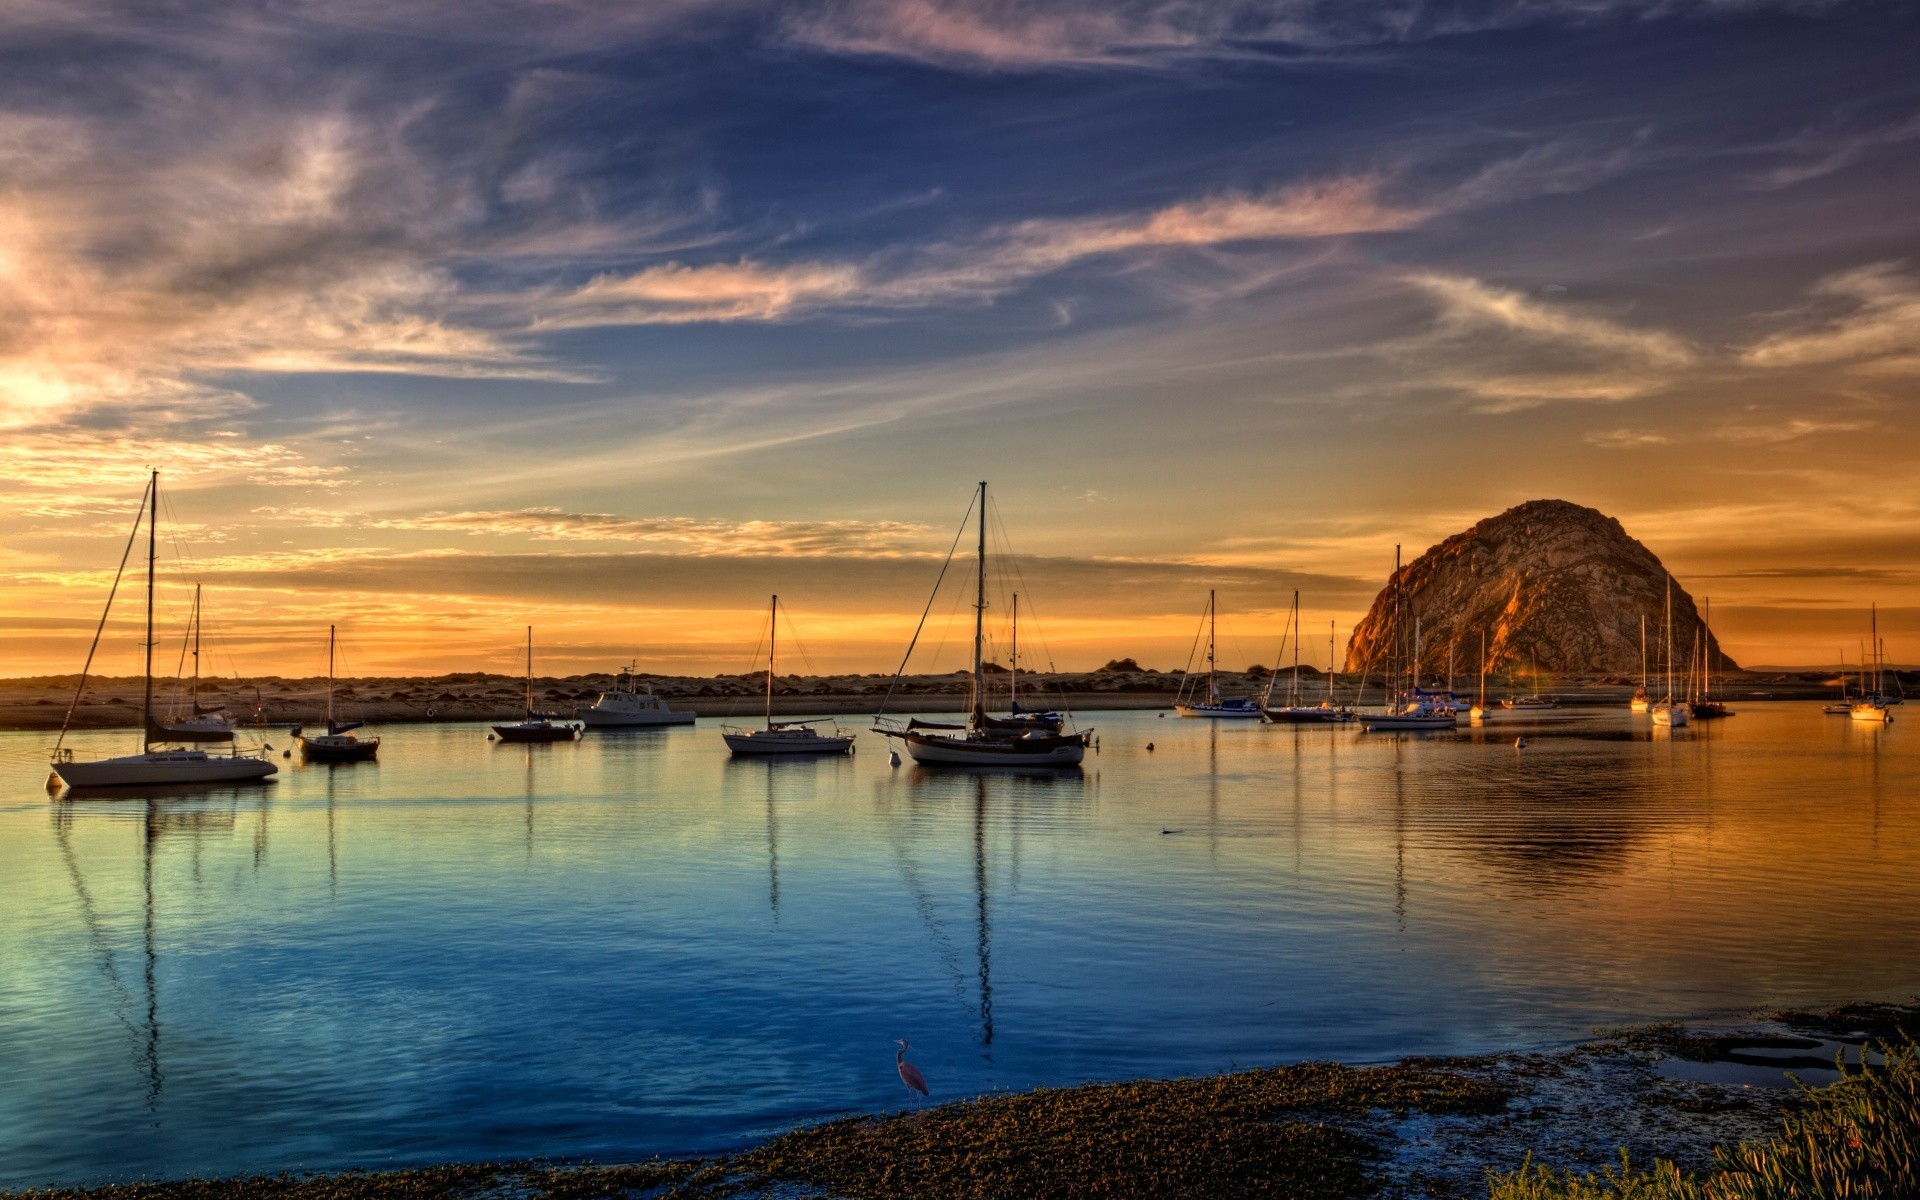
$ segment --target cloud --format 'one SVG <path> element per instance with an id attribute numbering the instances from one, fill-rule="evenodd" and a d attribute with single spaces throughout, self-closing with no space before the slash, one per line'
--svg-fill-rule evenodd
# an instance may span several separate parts
<path id="1" fill-rule="evenodd" d="M 1812 290 L 1814 298 L 1844 305 L 1844 312 L 1766 337 L 1742 350 L 1741 360 L 1754 367 L 1779 368 L 1847 362 L 1903 373 L 1907 363 L 1920 367 L 1920 281 L 1902 272 L 1900 263 L 1881 262 L 1830 275 L 1819 281 Z"/>
<path id="2" fill-rule="evenodd" d="M 803 262 L 777 266 L 748 260 L 697 266 L 671 262 L 624 275 L 604 274 L 545 305 L 535 324 L 540 328 L 781 320 L 832 309 L 906 308 L 996 296 L 1024 282 L 1094 259 L 1137 253 L 1398 231 L 1417 227 L 1431 215 L 1427 210 L 1386 201 L 1378 177 L 1351 176 L 1251 193 L 1204 197 L 1134 214 L 1024 220 L 1003 225 L 968 240 L 902 248 L 855 263 Z"/>
<path id="3" fill-rule="evenodd" d="M 470 534 L 526 536 L 537 540 L 625 542 L 658 547 L 663 552 L 703 556 L 761 555 L 780 557 L 850 556 L 867 557 L 917 556 L 932 553 L 925 527 L 904 522 L 839 520 L 815 521 L 758 520 L 735 522 L 679 517 L 631 518 L 605 513 L 568 512 L 553 506 L 500 511 L 432 512 L 413 517 L 376 519 L 367 523 L 374 529 L 448 531 Z"/>
<path id="4" fill-rule="evenodd" d="M 1625 356 L 1641 363 L 1662 367 L 1686 366 L 1696 361 L 1697 354 L 1686 342 L 1666 332 L 1631 328 L 1577 310 L 1562 303 L 1546 303 L 1518 291 L 1493 286 L 1472 278 L 1429 274 L 1412 277 L 1410 281 L 1439 302 L 1442 326 L 1461 333 L 1492 331 L 1514 335 L 1519 338 L 1613 356 Z"/>
<path id="5" fill-rule="evenodd" d="M 1860 432 L 1874 427 L 1875 422 L 1868 420 L 1827 420 L 1804 418 L 1793 418 L 1770 423 L 1728 425 L 1713 432 L 1716 439 L 1737 442 L 1777 444 L 1817 435 Z"/>
<path id="6" fill-rule="evenodd" d="M 1633 449 L 1668 444 L 1671 440 L 1667 435 L 1657 432 L 1622 428 L 1605 431 L 1592 431 L 1583 435 L 1582 440 L 1587 444 L 1605 449 Z"/>
<path id="7" fill-rule="evenodd" d="M 1749 186 L 1762 190 L 1780 189 L 1839 171 L 1858 162 L 1872 151 L 1920 137 L 1920 113 L 1905 120 L 1877 128 L 1850 132 L 1832 127 L 1811 130 L 1768 149 L 1798 156 L 1799 160 L 1763 172 L 1749 180 Z"/>
<path id="8" fill-rule="evenodd" d="M 792 6 L 781 28 L 797 44 L 829 53 L 901 59 L 955 70 L 1008 71 L 1123 65 L 1160 65 L 1183 58 L 1377 46 L 1533 24 L 1710 16 L 1765 9 L 1816 10 L 1829 6 L 1819 0 L 1546 0 L 1534 3 L 1474 3 L 1469 0 L 1389 0 L 1385 3 L 1332 3 L 1319 0 L 1025 0 L 831 0 Z"/>

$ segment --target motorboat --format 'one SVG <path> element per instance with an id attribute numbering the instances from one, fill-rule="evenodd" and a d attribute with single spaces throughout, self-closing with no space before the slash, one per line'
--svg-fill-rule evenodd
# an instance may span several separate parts
<path id="1" fill-rule="evenodd" d="M 638 680 L 636 663 L 620 671 L 611 686 L 602 692 L 592 705 L 577 712 L 578 720 L 587 728 L 647 728 L 695 724 L 698 714 L 673 710 L 644 683 Z"/>

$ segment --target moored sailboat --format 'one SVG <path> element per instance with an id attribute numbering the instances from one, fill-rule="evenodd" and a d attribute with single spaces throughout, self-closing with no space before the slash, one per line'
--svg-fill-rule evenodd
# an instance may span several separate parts
<path id="1" fill-rule="evenodd" d="M 1396 545 L 1390 649 L 1392 657 L 1382 684 L 1388 695 L 1385 712 L 1360 714 L 1359 719 L 1364 731 L 1430 731 L 1456 728 L 1458 713 L 1451 707 L 1440 704 L 1422 691 L 1419 682 L 1419 645 L 1417 617 L 1413 651 L 1408 655 L 1406 645 L 1406 607 L 1402 584 L 1400 548 Z M 1407 685 L 1403 690 L 1399 685 L 1404 663 Z"/>
<path id="2" fill-rule="evenodd" d="M 240 753 L 236 745 L 223 755 L 211 755 L 201 749 L 154 748 L 182 740 L 155 719 L 152 665 L 159 471 L 153 471 L 141 507 L 148 534 L 144 655 L 144 684 L 141 718 L 142 745 L 138 754 L 81 761 L 61 745 L 67 729 L 64 724 L 55 748 L 52 770 L 64 784 L 76 788 L 116 787 L 255 781 L 277 774 L 276 766 L 261 755 Z M 119 579 L 117 574 L 74 696 L 77 705 L 108 617 Z M 130 552 L 142 520 L 137 519 L 126 550 Z M 123 552 L 122 571 L 127 557 Z"/>
<path id="3" fill-rule="evenodd" d="M 735 726 L 722 726 L 722 738 L 735 756 L 784 754 L 824 755 L 850 753 L 854 742 L 854 734 L 823 734 L 807 721 L 776 722 L 772 719 L 779 606 L 777 593 L 771 598 L 769 611 L 768 654 L 765 687 L 764 726 L 760 729 L 746 729 Z"/>
<path id="4" fill-rule="evenodd" d="M 1689 721 L 1690 711 L 1684 703 L 1675 700 L 1673 686 L 1672 605 L 1672 577 L 1668 575 L 1666 581 L 1665 620 L 1666 692 L 1664 698 L 1650 707 L 1650 716 L 1654 725 L 1672 728 L 1686 726 Z"/>
<path id="5" fill-rule="evenodd" d="M 985 652 L 987 482 L 978 484 L 978 533 L 976 563 L 975 623 L 971 677 L 971 711 L 965 724 L 903 720 L 877 715 L 873 729 L 884 736 L 900 740 L 916 763 L 932 766 L 1009 767 L 1072 767 L 1081 763 L 1095 733 L 1092 729 L 1068 732 L 1061 725 L 1049 729 L 992 717 L 987 713 Z"/>
<path id="6" fill-rule="evenodd" d="M 1877 630 L 1877 602 L 1870 607 L 1870 621 L 1871 639 L 1869 645 L 1873 670 L 1871 690 L 1867 689 L 1865 678 L 1866 657 L 1863 655 L 1862 672 L 1863 677 L 1862 694 L 1849 709 L 1850 720 L 1865 723 L 1889 723 L 1893 719 L 1884 692 L 1884 654 Z"/>
<path id="7" fill-rule="evenodd" d="M 1288 627 L 1293 644 L 1294 660 L 1284 704 L 1275 708 L 1271 703 L 1273 684 L 1279 673 L 1277 667 L 1269 682 L 1262 708 L 1269 721 L 1281 724 L 1334 724 L 1351 722 L 1355 716 L 1350 710 L 1335 706 L 1335 648 L 1336 626 L 1329 622 L 1329 666 L 1326 677 L 1327 687 L 1325 699 L 1316 705 L 1307 705 L 1299 680 L 1300 667 L 1299 656 L 1301 636 L 1299 610 L 1299 593 L 1296 589 Z"/>
<path id="8" fill-rule="evenodd" d="M 1699 684 L 1697 694 L 1689 704 L 1690 715 L 1695 719 L 1700 720 L 1725 718 L 1735 714 L 1724 701 L 1715 700 L 1712 695 L 1714 676 L 1713 665 L 1713 641 L 1710 624 L 1711 606 L 1710 597 L 1703 597 L 1704 609 L 1702 627 L 1699 637 L 1701 643 Z"/>
<path id="9" fill-rule="evenodd" d="M 524 717 L 521 722 L 511 725 L 492 725 L 493 734 L 502 742 L 541 743 L 577 740 L 583 729 L 578 723 L 555 719 L 554 715 L 537 712 L 533 705 L 532 626 L 528 626 L 526 633 L 526 671 Z"/>
<path id="10" fill-rule="evenodd" d="M 1630 711 L 1636 714 L 1644 714 L 1650 711 L 1652 702 L 1648 689 L 1648 681 L 1645 613 L 1640 615 L 1640 631 L 1641 681 L 1630 702 Z"/>
<path id="11" fill-rule="evenodd" d="M 353 731 L 362 727 L 361 721 L 338 721 L 335 714 L 335 666 L 336 628 L 330 624 L 325 722 L 327 731 L 323 734 L 309 734 L 297 729 L 295 735 L 305 760 L 329 762 L 367 761 L 376 758 L 381 742 L 379 737 L 364 739 L 356 737 Z"/>
<path id="12" fill-rule="evenodd" d="M 202 706 L 200 685 L 201 639 L 203 615 L 201 586 L 196 583 L 189 622 L 190 651 L 193 662 L 193 673 L 187 692 L 189 715 L 177 718 L 171 711 L 162 723 L 166 740 L 188 743 L 215 742 L 231 742 L 234 738 L 235 728 L 223 705 Z"/>
<path id="13" fill-rule="evenodd" d="M 1182 680 L 1182 688 L 1173 706 L 1179 716 L 1185 718 L 1256 719 L 1263 718 L 1262 706 L 1247 697 L 1223 697 L 1218 688 L 1216 666 L 1216 629 L 1217 611 L 1214 591 L 1210 589 L 1205 616 L 1207 621 L 1206 695 L 1204 700 L 1187 694 L 1188 685 L 1193 681 L 1191 676 Z"/>

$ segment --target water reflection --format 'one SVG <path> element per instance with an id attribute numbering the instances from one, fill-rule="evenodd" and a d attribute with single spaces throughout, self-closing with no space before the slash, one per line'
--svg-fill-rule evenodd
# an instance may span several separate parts
<path id="1" fill-rule="evenodd" d="M 1307 1059 L 1471 1052 L 1581 1036 L 1593 1026 L 1750 1006 L 1814 1004 L 1920 991 L 1920 756 L 1903 724 L 1862 728 L 1782 706 L 1755 706 L 1704 734 L 1660 739 L 1622 713 L 1575 714 L 1533 727 L 1523 751 L 1504 727 L 1433 737 L 1362 736 L 1349 728 L 1228 726 L 1113 713 L 1100 722 L 1116 749 L 1078 770 L 935 771 L 866 758 L 730 761 L 707 728 L 502 749 L 472 726 L 396 730 L 377 764 L 296 765 L 272 788 L 45 801 L 42 746 L 0 734 L 0 875 L 9 880 L 10 921 L 1 922 L 0 1185 L 547 1153 L 611 1159 L 720 1149 L 809 1119 L 896 1103 L 889 1037 L 909 1036 L 946 1093 Z"/>

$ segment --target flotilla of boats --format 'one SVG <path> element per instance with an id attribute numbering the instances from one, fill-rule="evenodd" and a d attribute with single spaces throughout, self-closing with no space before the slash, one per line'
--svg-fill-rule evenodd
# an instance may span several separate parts
<path id="1" fill-rule="evenodd" d="M 153 653 L 160 480 L 153 471 L 52 757 L 50 783 L 81 789 L 262 781 L 277 774 L 270 743 L 244 752 L 225 704 L 203 704 L 201 673 L 203 596 L 196 583 L 177 676 L 184 684 L 164 715 L 156 705 Z M 1330 623 L 1324 697 L 1311 701 L 1302 685 L 1300 595 L 1294 592 L 1275 666 L 1261 696 L 1224 694 L 1219 681 L 1217 595 L 1210 589 L 1204 613 L 1205 672 L 1195 672 L 1191 655 L 1172 706 L 1180 718 L 1359 727 L 1369 732 L 1438 731 L 1552 710 L 1557 702 L 1539 694 L 1539 671 L 1532 668 L 1532 693 L 1488 702 L 1486 636 L 1482 633 L 1479 694 L 1470 707 L 1454 691 L 1451 641 L 1445 691 L 1425 687 L 1421 618 L 1410 614 L 1397 547 L 1385 633 L 1372 643 L 1379 660 L 1362 666 L 1350 702 L 1338 695 L 1337 627 Z M 1098 744 L 1095 730 L 1073 728 L 1071 713 L 1023 708 L 1020 703 L 1019 592 L 1012 593 L 1009 669 L 988 661 L 988 486 L 982 481 L 968 509 L 976 525 L 972 649 L 967 716 L 962 722 L 887 715 L 933 606 L 930 601 L 871 728 L 924 766 L 1073 768 Z M 129 559 L 143 529 L 147 544 L 140 752 L 81 760 L 64 744 Z M 595 700 L 569 717 L 535 708 L 532 626 L 526 628 L 523 715 L 519 722 L 492 725 L 488 740 L 509 743 L 575 742 L 587 731 L 693 726 L 697 714 L 673 709 L 641 679 L 636 662 L 619 671 Z M 1667 576 L 1662 635 L 1664 695 L 1653 700 L 1645 616 L 1640 619 L 1641 680 L 1629 703 L 1631 712 L 1667 729 L 1734 715 L 1718 691 L 1717 646 L 1711 635 L 1709 599 L 1695 636 L 1684 696 L 1676 689 L 1672 579 Z M 784 610 L 777 595 L 770 600 L 762 718 L 756 727 L 723 724 L 719 734 L 730 753 L 739 757 L 848 755 L 857 739 L 826 718 L 775 720 L 778 625 Z M 329 625 L 323 733 L 289 728 L 303 760 L 322 763 L 373 761 L 382 739 L 355 735 L 363 721 L 342 719 L 336 710 L 337 629 Z M 1861 650 L 1856 692 L 1848 684 L 1843 653 L 1839 699 L 1822 710 L 1861 723 L 1887 724 L 1902 697 L 1886 693 L 1885 649 L 1875 607 L 1870 610 L 1870 643 Z M 1385 692 L 1378 708 L 1364 703 L 1368 681 L 1377 675 Z M 995 672 L 1006 677 L 1004 716 L 991 692 Z M 1274 696 L 1289 649 L 1292 659 L 1284 694 Z M 935 581 L 935 596 L 955 559 L 951 550 Z M 225 753 L 208 753 L 201 744 L 226 744 Z"/>

